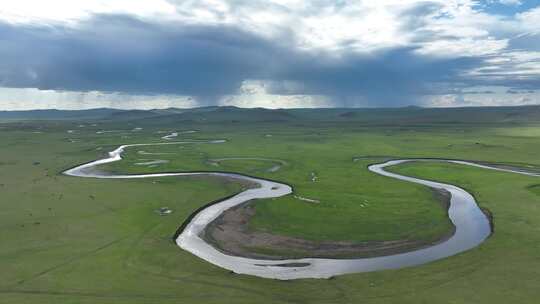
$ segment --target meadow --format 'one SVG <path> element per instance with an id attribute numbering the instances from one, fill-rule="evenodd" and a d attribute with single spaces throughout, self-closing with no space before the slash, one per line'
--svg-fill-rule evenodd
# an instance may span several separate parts
<path id="1" fill-rule="evenodd" d="M 240 191 L 244 185 L 216 178 L 200 177 L 135 180 L 99 180 L 62 176 L 62 171 L 75 165 L 98 158 L 120 144 L 186 141 L 192 144 L 136 147 L 127 149 L 124 160 L 104 167 L 111 172 L 138 173 L 178 171 L 218 171 L 237 172 L 286 182 L 294 187 L 294 196 L 253 202 L 255 214 L 248 223 L 249 229 L 318 242 L 339 241 L 358 243 L 371 241 L 414 240 L 428 244 L 449 233 L 452 228 L 444 208 L 429 188 L 376 175 L 365 169 L 368 164 L 394 158 L 450 158 L 540 168 L 540 126 L 527 110 L 509 118 L 498 113 L 452 110 L 445 115 L 430 111 L 412 116 L 403 109 L 392 112 L 371 113 L 330 110 L 295 110 L 273 113 L 257 110 L 248 116 L 244 111 L 196 113 L 183 120 L 171 116 L 140 118 L 62 120 L 12 120 L 0 123 L 0 270 L 0 303 L 253 303 L 254 299 L 263 303 L 534 303 L 540 295 L 537 287 L 540 282 L 540 179 L 456 165 L 435 163 L 409 163 L 391 168 L 398 173 L 455 184 L 473 193 L 479 204 L 493 215 L 494 233 L 485 243 L 475 249 L 443 260 L 413 268 L 339 276 L 329 280 L 276 281 L 234 274 L 205 262 L 178 248 L 171 239 L 175 231 L 190 214 L 207 203 Z M 155 211 L 165 206 L 174 211 L 169 216 L 159 216 Z M 271 252 L 270 254 L 302 256 L 309 252 Z M 226 139 L 220 144 L 200 143 L 212 139 Z M 178 137 L 165 140 L 161 137 L 179 131 Z M 269 252 L 272 248 L 248 248 L 256 252 Z M 278 171 L 268 170 L 277 163 L 282 164 Z M 312 199 L 318 203 L 301 200 L 297 196 Z M 169 162 L 143 164 L 162 159 Z"/>

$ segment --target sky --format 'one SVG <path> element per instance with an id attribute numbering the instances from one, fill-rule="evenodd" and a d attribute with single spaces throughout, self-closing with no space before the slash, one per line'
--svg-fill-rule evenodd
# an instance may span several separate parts
<path id="1" fill-rule="evenodd" d="M 310 0 L 84 0 L 0 0 L 0 110 L 57 109 L 83 109 L 100 107 L 149 109 L 174 107 L 181 108 L 215 105 L 232 105 L 244 107 L 289 108 L 314 107 L 394 107 L 414 105 L 430 107 L 485 106 L 540 104 L 540 0 Z"/>

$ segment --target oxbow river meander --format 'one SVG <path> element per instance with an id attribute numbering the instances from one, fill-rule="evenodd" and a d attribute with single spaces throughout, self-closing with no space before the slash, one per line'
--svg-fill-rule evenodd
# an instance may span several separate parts
<path id="1" fill-rule="evenodd" d="M 539 174 L 495 167 L 466 161 L 435 159 L 399 159 L 371 165 L 368 168 L 371 172 L 385 176 L 448 191 L 451 195 L 448 213 L 450 219 L 455 226 L 455 233 L 445 241 L 432 246 L 403 253 L 379 257 L 347 259 L 310 258 L 279 260 L 254 259 L 228 255 L 218 250 L 200 237 L 207 225 L 228 209 L 254 199 L 281 197 L 293 193 L 292 186 L 282 183 L 234 173 L 212 172 L 189 172 L 141 174 L 112 174 L 96 170 L 97 166 L 122 160 L 121 156 L 126 148 L 155 145 L 201 144 L 206 143 L 213 144 L 226 142 L 224 140 L 214 140 L 210 141 L 187 141 L 147 144 L 137 144 L 123 145 L 110 152 L 108 157 L 77 166 L 65 171 L 66 175 L 79 177 L 111 179 L 133 179 L 175 176 L 185 176 L 202 175 L 223 177 L 258 184 L 258 188 L 249 189 L 211 205 L 199 211 L 178 235 L 175 241 L 179 247 L 213 264 L 237 273 L 275 279 L 286 280 L 306 278 L 328 278 L 338 275 L 351 273 L 366 272 L 415 266 L 445 258 L 466 251 L 479 245 L 491 234 L 490 221 L 478 206 L 473 196 L 463 189 L 456 186 L 392 173 L 384 170 L 387 167 L 407 162 L 446 162 L 532 176 L 540 176 Z"/>

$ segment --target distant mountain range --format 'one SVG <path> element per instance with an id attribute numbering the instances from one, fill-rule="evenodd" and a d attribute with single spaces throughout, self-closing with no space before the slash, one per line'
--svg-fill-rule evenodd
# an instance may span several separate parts
<path id="1" fill-rule="evenodd" d="M 288 109 L 242 108 L 230 106 L 212 106 L 188 109 L 179 109 L 175 108 L 148 110 L 124 110 L 103 108 L 86 110 L 42 110 L 20 111 L 0 111 L 0 120 L 5 121 L 34 120 L 90 120 L 113 121 L 132 121 L 143 122 L 147 124 L 159 124 L 180 122 L 189 123 L 209 123 L 266 122 L 339 121 L 347 121 L 371 125 L 382 124 L 408 125 L 432 123 L 444 124 L 461 123 L 540 123 L 540 106 L 492 107 L 436 108 L 425 108 L 413 106 L 400 108 L 342 108 Z"/>

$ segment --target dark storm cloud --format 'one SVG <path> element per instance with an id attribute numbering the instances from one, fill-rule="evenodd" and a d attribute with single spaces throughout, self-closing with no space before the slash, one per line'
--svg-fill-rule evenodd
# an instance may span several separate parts
<path id="1" fill-rule="evenodd" d="M 362 97 L 375 105 L 395 105 L 416 103 L 418 96 L 429 94 L 443 94 L 457 87 L 466 87 L 471 80 L 462 78 L 463 71 L 482 65 L 483 58 L 436 59 L 418 55 L 413 48 L 388 49 L 362 55 L 355 53 L 342 53 L 338 56 L 326 53 L 303 52 L 292 48 L 292 37 L 285 33 L 280 39 L 268 40 L 234 27 L 185 25 L 180 23 L 149 23 L 131 17 L 114 15 L 100 15 L 72 27 L 60 26 L 18 26 L 0 23 L 0 86 L 6 87 L 52 89 L 58 90 L 119 92 L 131 94 L 167 94 L 190 95 L 209 103 L 218 96 L 236 93 L 243 80 L 255 79 L 268 81 L 270 92 L 282 94 L 319 94 L 331 96 L 337 102 L 352 106 Z"/>
<path id="2" fill-rule="evenodd" d="M 249 76 L 258 75 L 263 62 L 268 62 L 268 56 L 277 52 L 276 48 L 268 42 L 236 29 L 223 27 L 203 27 L 172 25 L 168 27 L 146 23 L 126 16 L 98 16 L 73 29 L 62 27 L 16 27 L 5 25 L 0 26 L 0 39 L 7 42 L 0 47 L 0 75 L 2 85 L 8 87 L 36 87 L 42 89 L 119 91 L 129 93 L 164 93 L 194 95 L 218 95 L 233 92 L 242 80 Z"/>
<path id="3" fill-rule="evenodd" d="M 463 71 L 478 65 L 481 60 L 476 58 L 440 59 L 431 59 L 417 55 L 412 48 L 403 48 L 381 51 L 373 56 L 359 56 L 355 54 L 344 55 L 340 59 L 330 58 L 325 58 L 324 55 L 307 58 L 296 58 L 297 62 L 291 62 L 285 70 L 277 74 L 277 78 L 295 81 L 302 84 L 302 89 L 311 94 L 317 94 L 333 96 L 339 100 L 351 102 L 351 96 L 363 96 L 369 103 L 388 105 L 410 104 L 418 102 L 418 96 L 430 94 L 445 94 L 451 87 L 460 86 L 460 81 L 464 81 L 458 75 Z"/>

